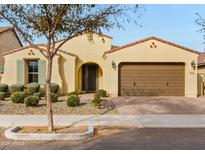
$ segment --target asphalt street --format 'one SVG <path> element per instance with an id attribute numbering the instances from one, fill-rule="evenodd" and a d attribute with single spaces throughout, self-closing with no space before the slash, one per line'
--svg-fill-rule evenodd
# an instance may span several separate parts
<path id="1" fill-rule="evenodd" d="M 73 149 L 71 150 L 79 149 L 77 150 L 88 149 L 92 150 L 96 149 L 99 150 L 126 149 L 134 150 L 135 149 L 149 150 L 160 149 L 171 149 L 175 150 L 182 149 L 205 149 L 205 128 L 137 128 L 128 128 L 122 131 L 123 132 L 118 132 L 107 135 L 92 138 L 81 141 L 17 141 L 9 140 L 4 137 L 4 128 L 0 128 L 0 134 L 1 132 L 0 141 L 0 150 L 13 149 Z"/>

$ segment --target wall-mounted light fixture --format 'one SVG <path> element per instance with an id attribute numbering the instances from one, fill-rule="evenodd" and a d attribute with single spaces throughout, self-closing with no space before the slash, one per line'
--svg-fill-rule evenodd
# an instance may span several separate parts
<path id="1" fill-rule="evenodd" d="M 191 66 L 194 70 L 196 67 L 196 63 L 194 59 L 191 63 Z"/>
<path id="2" fill-rule="evenodd" d="M 117 69 L 115 68 L 117 67 L 115 62 L 114 61 L 113 59 L 112 64 L 113 69 Z"/>

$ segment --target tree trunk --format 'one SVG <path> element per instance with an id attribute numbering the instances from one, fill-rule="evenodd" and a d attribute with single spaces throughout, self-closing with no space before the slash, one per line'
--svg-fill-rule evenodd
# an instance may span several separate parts
<path id="1" fill-rule="evenodd" d="M 48 122 L 48 131 L 51 132 L 52 132 L 54 128 L 53 121 L 53 115 L 52 108 L 51 93 L 51 82 L 52 66 L 52 59 L 50 58 L 48 58 L 47 70 L 46 85 L 46 96 L 47 106 Z"/>

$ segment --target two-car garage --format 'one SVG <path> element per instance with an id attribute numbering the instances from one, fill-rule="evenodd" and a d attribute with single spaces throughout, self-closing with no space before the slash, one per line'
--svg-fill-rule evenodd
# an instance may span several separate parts
<path id="1" fill-rule="evenodd" d="M 184 96 L 185 76 L 184 64 L 182 63 L 121 63 L 119 66 L 119 95 L 122 96 Z"/>
<path id="2" fill-rule="evenodd" d="M 122 46 L 113 49 L 105 52 L 104 57 L 106 61 L 105 64 L 104 75 L 104 87 L 111 95 L 116 96 L 178 96 L 197 97 L 197 59 L 199 54 L 200 53 L 196 51 L 159 38 L 154 37 L 150 37 Z"/>

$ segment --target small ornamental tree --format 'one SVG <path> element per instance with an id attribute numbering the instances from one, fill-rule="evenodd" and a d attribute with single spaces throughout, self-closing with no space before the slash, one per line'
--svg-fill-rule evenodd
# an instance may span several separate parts
<path id="1" fill-rule="evenodd" d="M 63 45 L 69 40 L 84 33 L 89 33 L 89 39 L 92 39 L 92 33 L 99 33 L 99 35 L 103 37 L 102 30 L 109 30 L 115 27 L 119 28 L 123 28 L 122 23 L 131 21 L 131 20 L 135 22 L 134 17 L 128 16 L 128 12 L 133 11 L 135 14 L 138 7 L 137 5 L 101 5 L 73 4 L 63 4 L 53 5 L 41 4 L 25 5 L 17 4 L 13 5 L 3 4 L 0 7 L 0 19 L 3 23 L 5 21 L 14 27 L 26 44 L 28 44 L 34 48 L 39 50 L 47 59 L 47 65 L 46 88 L 46 95 L 48 118 L 48 131 L 51 132 L 53 131 L 53 118 L 51 98 L 51 82 L 52 68 L 53 58 Z M 39 40 L 45 40 L 46 44 L 44 47 L 33 44 Z"/>
<path id="2" fill-rule="evenodd" d="M 203 33 L 203 38 L 204 42 L 202 43 L 205 43 L 205 19 L 198 13 L 196 13 L 197 18 L 196 18 L 195 22 L 201 27 L 199 31 L 199 32 Z"/>

